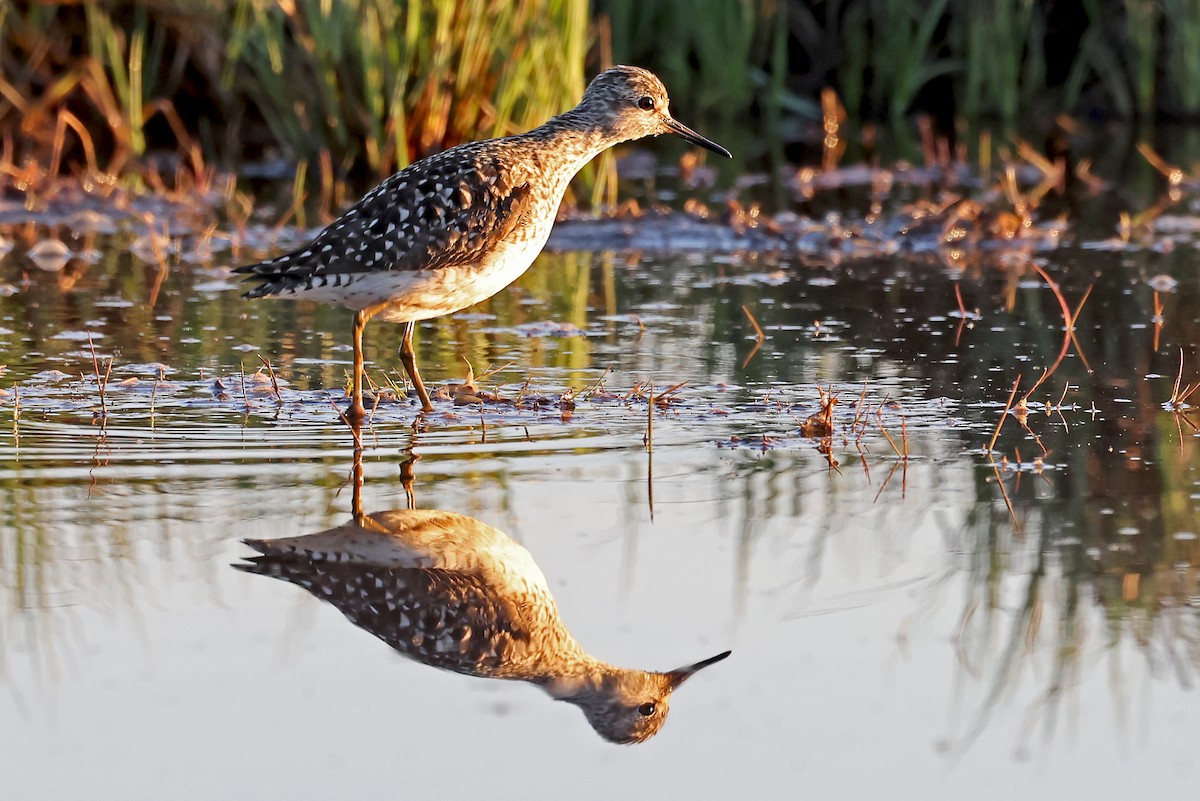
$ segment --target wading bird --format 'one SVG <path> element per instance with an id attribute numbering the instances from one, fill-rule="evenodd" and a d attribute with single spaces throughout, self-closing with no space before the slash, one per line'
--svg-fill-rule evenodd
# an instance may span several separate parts
<path id="1" fill-rule="evenodd" d="M 464 144 L 417 162 L 386 179 L 307 244 L 285 255 L 236 269 L 258 284 L 244 295 L 249 298 L 274 297 L 322 301 L 353 309 L 353 389 L 347 416 L 353 423 L 363 419 L 363 329 L 372 318 L 404 324 L 400 358 L 426 412 L 433 408 L 418 371 L 412 341 L 416 322 L 462 310 L 494 295 L 524 273 L 544 247 L 569 181 L 595 156 L 617 143 L 670 133 L 729 158 L 730 152 L 675 120 L 670 114 L 668 94 L 656 75 L 637 67 L 617 66 L 594 77 L 578 106 L 523 134 Z"/>

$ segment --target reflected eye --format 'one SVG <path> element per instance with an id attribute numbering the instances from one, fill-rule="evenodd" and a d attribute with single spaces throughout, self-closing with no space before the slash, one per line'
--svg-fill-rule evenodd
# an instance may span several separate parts
<path id="1" fill-rule="evenodd" d="M 653 110 L 655 106 L 655 102 L 653 98 L 649 96 L 643 96 L 638 99 L 637 104 L 640 109 L 645 110 Z"/>
<path id="2" fill-rule="evenodd" d="M 643 716 L 648 717 L 654 714 L 656 708 L 654 703 L 649 702 L 641 704 L 638 708 L 638 712 Z"/>

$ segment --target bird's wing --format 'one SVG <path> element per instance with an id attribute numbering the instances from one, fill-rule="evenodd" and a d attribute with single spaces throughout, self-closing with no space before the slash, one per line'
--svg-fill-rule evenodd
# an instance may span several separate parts
<path id="1" fill-rule="evenodd" d="M 372 190 L 337 220 L 322 230 L 312 242 L 286 255 L 235 270 L 263 283 L 246 294 L 255 297 L 293 289 L 309 288 L 323 277 L 366 272 L 434 270 L 447 267 L 477 263 L 486 252 L 529 220 L 530 186 L 523 173 L 488 149 L 467 145 L 427 159 L 396 173 Z"/>
<path id="2" fill-rule="evenodd" d="M 298 559 L 277 555 L 263 555 L 233 566 L 246 572 L 274 577 L 302 587 L 342 611 L 350 621 L 412 659 L 436 667 L 477 676 L 504 675 L 513 661 L 521 659 L 532 637 L 529 616 L 522 608 L 521 599 L 488 584 L 482 577 L 436 569 L 383 567 L 364 563 Z"/>

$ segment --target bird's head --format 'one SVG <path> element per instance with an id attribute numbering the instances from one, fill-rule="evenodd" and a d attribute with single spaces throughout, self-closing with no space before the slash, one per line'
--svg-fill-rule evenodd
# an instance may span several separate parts
<path id="1" fill-rule="evenodd" d="M 647 70 L 629 66 L 617 66 L 600 73 L 590 83 L 576 111 L 595 117 L 602 129 L 617 141 L 627 141 L 669 133 L 674 134 L 693 144 L 698 145 L 726 157 L 731 157 L 730 151 L 702 136 L 676 120 L 670 114 L 668 93 L 659 78 Z"/>
<path id="2" fill-rule="evenodd" d="M 628 670 L 613 670 L 569 691 L 564 687 L 550 689 L 558 697 L 580 707 L 591 725 L 605 740 L 620 744 L 640 743 L 655 735 L 665 723 L 669 708 L 670 694 L 696 672 L 729 656 L 730 652 L 726 652 L 686 667 L 663 673 Z"/>

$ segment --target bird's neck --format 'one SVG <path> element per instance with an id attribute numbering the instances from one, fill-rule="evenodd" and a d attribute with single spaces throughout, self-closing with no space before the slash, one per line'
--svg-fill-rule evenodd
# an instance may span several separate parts
<path id="1" fill-rule="evenodd" d="M 521 137 L 554 153 L 555 157 L 565 161 L 573 174 L 603 151 L 622 140 L 577 108 L 552 118 Z"/>
<path id="2" fill-rule="evenodd" d="M 610 685 L 619 683 L 618 676 L 629 671 L 603 662 L 584 654 L 584 659 L 569 666 L 561 664 L 537 682 L 553 699 L 577 703 L 582 703 L 598 695 L 608 694 Z"/>

